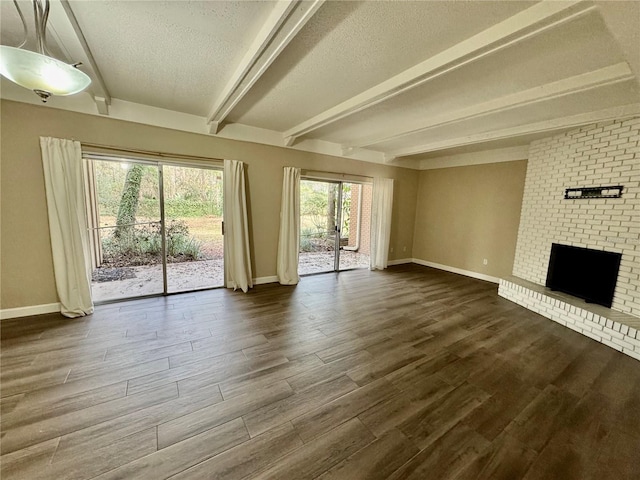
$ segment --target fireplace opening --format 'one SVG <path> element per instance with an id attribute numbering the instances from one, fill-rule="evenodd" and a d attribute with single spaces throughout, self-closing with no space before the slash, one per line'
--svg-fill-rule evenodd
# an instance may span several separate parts
<path id="1" fill-rule="evenodd" d="M 546 282 L 546 286 L 552 290 L 563 292 L 585 300 L 589 303 L 594 303 L 610 308 L 612 304 L 622 254 L 618 253 L 589 249 L 553 243 L 550 258 Z"/>

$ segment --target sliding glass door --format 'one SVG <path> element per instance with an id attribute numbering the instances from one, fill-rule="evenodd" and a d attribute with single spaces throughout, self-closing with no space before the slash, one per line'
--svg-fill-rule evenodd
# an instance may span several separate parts
<path id="1" fill-rule="evenodd" d="M 89 160 L 87 164 L 89 226 L 92 251 L 92 294 L 95 301 L 113 300 L 126 297 L 159 294 L 164 291 L 162 261 L 160 185 L 160 171 L 157 165 L 122 160 L 116 161 Z"/>
<path id="2" fill-rule="evenodd" d="M 343 182 L 341 191 L 340 230 L 340 246 L 338 264 L 338 270 L 345 270 L 357 268 L 369 268 L 371 211 L 372 197 L 372 184 L 351 183 Z"/>
<path id="3" fill-rule="evenodd" d="M 300 233 L 299 271 L 300 275 L 336 271 L 357 268 L 367 268 L 369 264 L 369 232 L 371 205 L 371 185 L 345 182 L 302 179 L 300 185 Z"/>
<path id="4" fill-rule="evenodd" d="M 92 271 L 92 293 L 94 301 L 99 302 L 224 286 L 222 227 L 222 170 L 99 156 L 88 156 L 85 163 L 88 219 L 90 234 Z"/>
<path id="5" fill-rule="evenodd" d="M 337 250 L 336 237 L 336 231 L 338 223 L 338 209 L 339 183 L 303 179 L 300 183 L 300 235 L 299 274 L 306 274 L 327 272 L 336 270 L 336 254 Z"/>
<path id="6" fill-rule="evenodd" d="M 192 167 L 165 165 L 163 169 L 163 183 L 165 222 L 167 281 L 167 291 L 170 293 L 222 286 L 224 282 L 222 221 L 223 198 L 222 171 Z"/>

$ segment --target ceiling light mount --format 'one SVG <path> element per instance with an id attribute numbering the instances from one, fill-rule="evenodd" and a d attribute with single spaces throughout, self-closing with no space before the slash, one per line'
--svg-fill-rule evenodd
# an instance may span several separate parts
<path id="1" fill-rule="evenodd" d="M 41 98 L 43 103 L 47 103 L 46 102 L 49 98 L 52 95 L 48 92 L 43 90 L 37 89 L 32 90 Z"/>
<path id="2" fill-rule="evenodd" d="M 33 0 L 36 42 L 37 53 L 21 48 L 26 44 L 28 31 L 26 21 L 16 0 L 13 0 L 23 25 L 25 38 L 18 47 L 0 46 L 0 74 L 17 84 L 33 91 L 45 102 L 53 95 L 63 96 L 76 94 L 88 87 L 91 82 L 90 77 L 76 67 L 82 63 L 69 64 L 52 57 L 46 46 L 46 28 L 50 6 L 49 0 Z"/>

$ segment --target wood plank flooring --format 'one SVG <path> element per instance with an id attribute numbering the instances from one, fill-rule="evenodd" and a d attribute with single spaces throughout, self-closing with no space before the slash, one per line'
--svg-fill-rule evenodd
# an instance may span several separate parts
<path id="1" fill-rule="evenodd" d="M 1 322 L 1 473 L 3 479 L 395 479 L 563 479 L 640 479 L 640 362 L 498 297 L 496 285 L 415 265 L 404 265 L 377 272 L 362 270 L 305 277 L 296 288 L 262 284 L 247 294 L 218 290 L 99 306 L 93 316 L 72 320 L 54 314 Z"/>

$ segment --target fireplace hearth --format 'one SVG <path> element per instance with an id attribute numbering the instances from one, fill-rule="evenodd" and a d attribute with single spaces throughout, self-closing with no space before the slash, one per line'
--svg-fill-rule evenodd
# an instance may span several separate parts
<path id="1" fill-rule="evenodd" d="M 515 277 L 501 278 L 498 292 L 500 296 L 539 314 L 563 326 L 617 350 L 640 361 L 640 318 L 591 303 L 587 303 L 576 297 L 564 293 L 554 292 L 543 286 Z"/>

